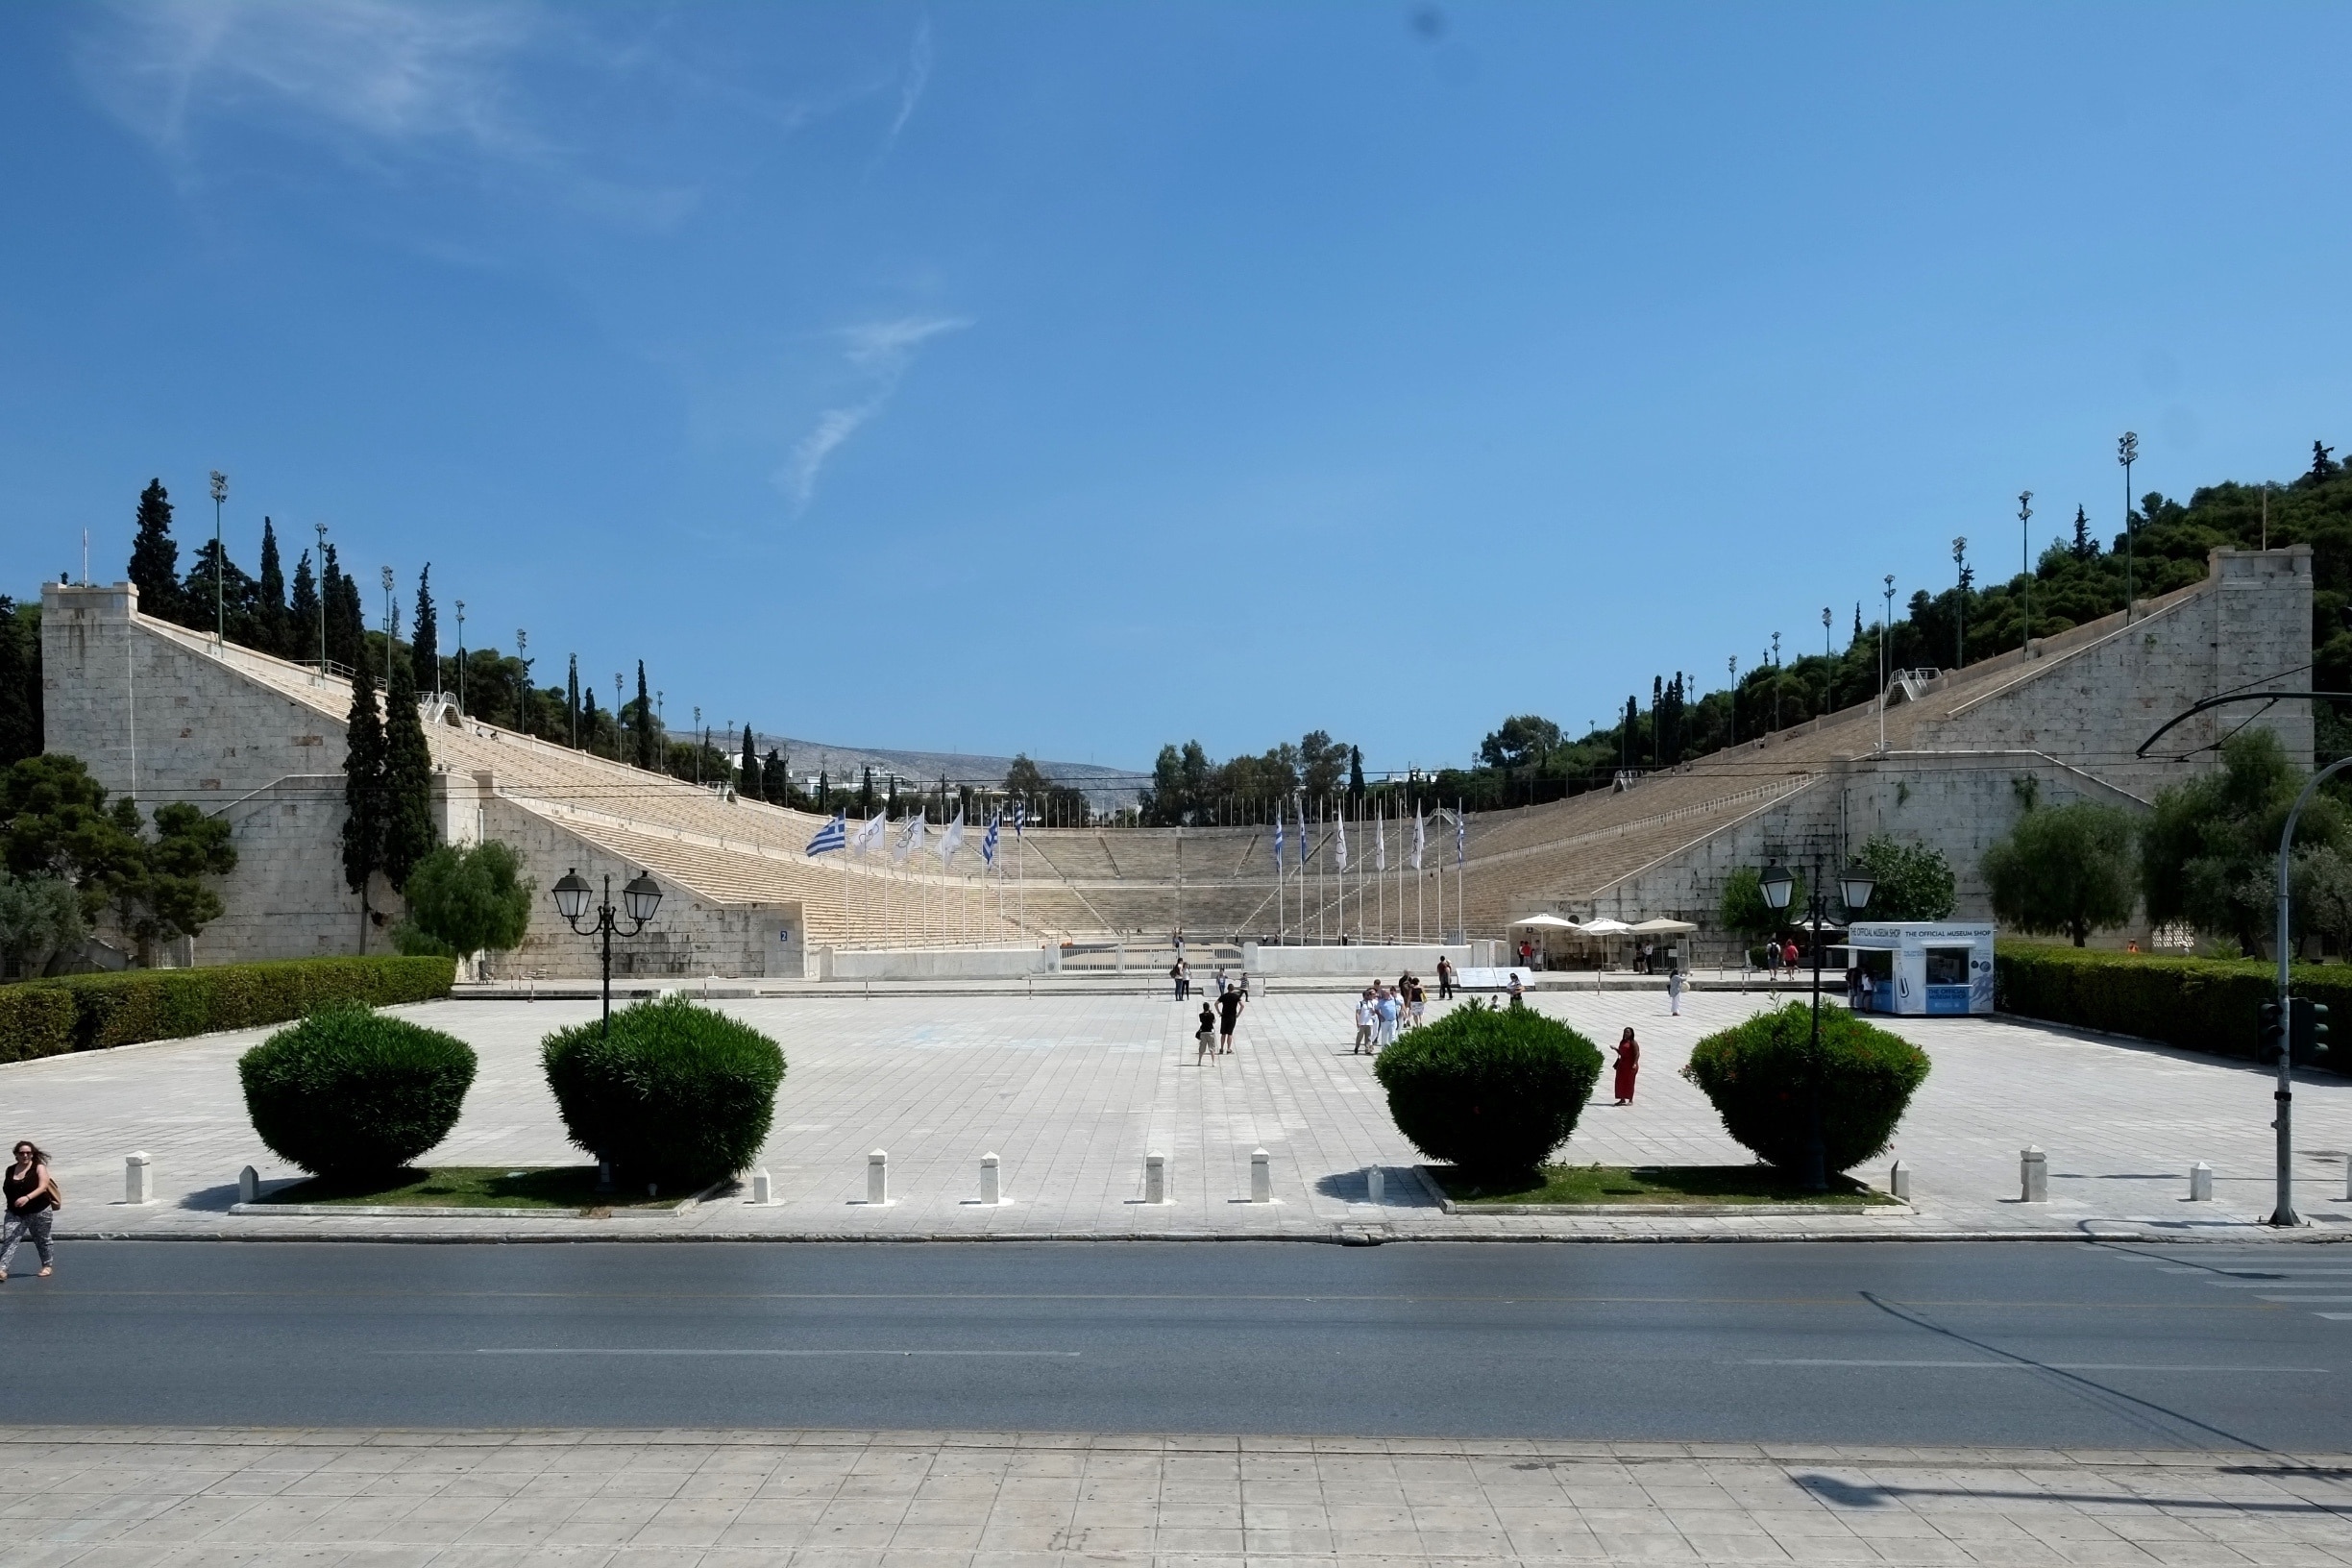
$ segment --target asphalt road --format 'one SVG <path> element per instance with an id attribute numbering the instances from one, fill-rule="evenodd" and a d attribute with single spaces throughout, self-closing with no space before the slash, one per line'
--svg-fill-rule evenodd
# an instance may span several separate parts
<path id="1" fill-rule="evenodd" d="M 772 1427 L 1445 1435 L 2341 1450 L 2352 1448 L 2352 1246 L 2149 1247 L 2091 1244 L 1603 1245 L 1010 1244 L 386 1246 L 183 1243 L 74 1244 L 46 1282 L 23 1267 L 0 1290 L 0 1421 L 187 1425 Z"/>

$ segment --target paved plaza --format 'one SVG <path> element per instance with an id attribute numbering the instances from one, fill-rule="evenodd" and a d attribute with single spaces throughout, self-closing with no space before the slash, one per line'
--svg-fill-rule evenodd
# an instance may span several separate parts
<path id="1" fill-rule="evenodd" d="M 54 1154 L 69 1195 L 66 1234 L 337 1235 L 480 1234 L 856 1237 L 1272 1236 L 1947 1235 L 2111 1232 L 2243 1237 L 2270 1209 L 2270 1078 L 2247 1066 L 2007 1020 L 1910 1019 L 1898 1023 L 1935 1062 L 1892 1151 L 1913 1169 L 1913 1214 L 1715 1218 L 1446 1215 L 1411 1172 L 1418 1157 L 1393 1127 L 1368 1058 L 1352 1055 L 1348 997 L 1300 989 L 1256 998 L 1232 1056 L 1197 1065 L 1190 1033 L 1197 1006 L 1141 994 L 790 996 L 716 1002 L 780 1040 L 791 1064 L 763 1164 L 774 1182 L 771 1206 L 725 1192 L 685 1213 L 612 1219 L 388 1219 L 231 1214 L 237 1170 L 250 1162 L 269 1183 L 297 1177 L 257 1141 L 244 1113 L 233 1064 L 264 1029 L 0 1066 L 7 1134 L 36 1137 Z M 1703 1096 L 1677 1073 L 1694 1041 L 1767 1004 L 1762 995 L 1710 991 L 1687 995 L 1678 1019 L 1656 992 L 1545 992 L 1532 1002 L 1605 1043 L 1630 1022 L 1646 1047 L 1637 1103 L 1622 1110 L 1597 1094 L 1563 1158 L 1614 1164 L 1745 1163 Z M 432 1157 L 444 1164 L 576 1163 L 538 1068 L 537 1043 L 549 1030 L 594 1015 L 594 1003 L 453 1000 L 400 1011 L 470 1041 L 482 1063 L 458 1128 Z M 2352 1148 L 2352 1085 L 2325 1075 L 2299 1086 L 2299 1204 L 2317 1235 L 2352 1233 L 2342 1151 Z M 2049 1151 L 2050 1202 L 2018 1203 L 2018 1153 L 2027 1143 Z M 153 1157 L 157 1199 L 141 1208 L 122 1204 L 122 1158 L 135 1149 Z M 1170 1160 L 1169 1202 L 1142 1203 L 1145 1153 Z M 889 1151 L 892 1202 L 867 1204 L 867 1155 Z M 1249 1203 L 1251 1151 L 1270 1153 L 1275 1203 Z M 979 1159 L 1001 1157 L 1004 1204 L 979 1205 Z M 2201 1158 L 2215 1168 L 2215 1201 L 2186 1202 L 2188 1166 Z M 1384 1202 L 1368 1202 L 1367 1170 L 1384 1170 Z M 1859 1172 L 1882 1185 L 1887 1158 Z"/>
<path id="2" fill-rule="evenodd" d="M 787 1563 L 814 1568 L 1051 1568 L 1101 1562 L 1242 1568 L 1244 1564 L 1460 1565 L 1486 1563 L 2253 1565 L 2352 1564 L 2352 1490 L 2343 1456 L 1548 1442 L 836 1433 L 337 1432 L 17 1429 L 0 1433 L 0 1458 L 14 1480 L 0 1536 L 15 1568 L 187 1568 L 225 1563 L 379 1568 L 706 1568 Z"/>

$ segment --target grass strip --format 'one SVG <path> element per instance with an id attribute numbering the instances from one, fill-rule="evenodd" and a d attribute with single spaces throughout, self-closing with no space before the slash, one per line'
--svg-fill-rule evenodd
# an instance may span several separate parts
<path id="1" fill-rule="evenodd" d="M 597 1208 L 649 1210 L 674 1208 L 691 1193 L 684 1191 L 648 1195 L 643 1187 L 598 1194 L 595 1165 L 552 1167 L 453 1166 L 401 1170 L 384 1179 L 366 1183 L 333 1182 L 316 1176 L 266 1194 L 262 1203 L 315 1205 L 446 1207 L 570 1210 Z"/>
<path id="2" fill-rule="evenodd" d="M 1792 1174 L 1766 1164 L 1739 1165 L 1664 1166 L 1548 1165 L 1532 1180 L 1476 1181 L 1452 1166 L 1430 1167 L 1448 1196 L 1458 1204 L 1575 1205 L 1646 1204 L 1666 1208 L 1680 1204 L 1800 1204 L 1856 1207 L 1894 1201 L 1848 1176 L 1832 1173 L 1827 1192 L 1805 1192 Z"/>

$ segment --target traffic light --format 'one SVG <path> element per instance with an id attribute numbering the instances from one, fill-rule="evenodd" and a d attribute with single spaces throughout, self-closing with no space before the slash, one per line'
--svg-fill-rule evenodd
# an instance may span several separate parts
<path id="1" fill-rule="evenodd" d="M 2304 1062 L 2326 1054 L 2329 1029 L 2325 1019 L 2329 1009 L 2306 997 L 2291 997 L 2291 1041 L 2294 1061 Z"/>
<path id="2" fill-rule="evenodd" d="M 2275 1063 L 2286 1041 L 2287 1030 L 2282 1019 L 2280 1004 L 2276 1001 L 2265 1001 L 2260 1008 L 2261 1024 L 2258 1040 L 2257 1060 L 2260 1064 L 2267 1066 Z"/>

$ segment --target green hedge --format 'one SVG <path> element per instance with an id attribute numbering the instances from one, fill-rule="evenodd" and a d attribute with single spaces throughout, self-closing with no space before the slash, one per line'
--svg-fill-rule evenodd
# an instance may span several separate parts
<path id="1" fill-rule="evenodd" d="M 549 1035 L 543 1044 L 543 1068 L 573 1143 L 593 1156 L 612 1160 L 619 1179 L 693 1189 L 740 1172 L 751 1164 L 766 1141 L 787 1063 L 778 1044 L 748 1025 L 675 994 L 625 1009 L 611 1017 L 608 1038 L 597 1018 Z"/>
<path id="2" fill-rule="evenodd" d="M 467 1044 L 450 1035 L 349 1003 L 320 1010 L 245 1053 L 237 1066 L 255 1131 L 271 1150 L 299 1167 L 320 1177 L 373 1178 L 396 1172 L 441 1142 L 454 1125 L 477 1070 L 477 1055 Z"/>
<path id="3" fill-rule="evenodd" d="M 350 1002 L 378 1007 L 447 997 L 454 978 L 454 962 L 443 957 L 382 957 L 296 960 L 168 970 L 133 970 L 28 982 L 0 991 L 0 994 L 44 992 L 67 997 L 71 1006 L 70 1047 L 77 1051 L 294 1020 L 331 1003 Z M 0 1013 L 0 1059 L 8 1047 L 8 1016 Z"/>
<path id="4" fill-rule="evenodd" d="M 74 999 L 56 987 L 18 985 L 0 988 L 0 1062 L 21 1061 L 65 1053 L 73 1049 Z"/>
<path id="5" fill-rule="evenodd" d="M 1783 1171 L 1801 1169 L 1809 1136 L 1811 1058 L 1814 1017 L 1808 1003 L 1794 1002 L 1701 1040 L 1681 1074 L 1707 1094 L 1730 1137 Z M 1819 1018 L 1823 1139 L 1827 1171 L 1844 1171 L 1884 1150 L 1919 1084 L 1929 1074 L 1929 1060 L 1917 1046 L 1832 1003 L 1823 1006 Z"/>
<path id="6" fill-rule="evenodd" d="M 2259 960 L 2211 960 L 2080 949 L 2065 945 L 2002 942 L 1996 950 L 1997 1006 L 2003 1012 L 2089 1029 L 2139 1037 L 2202 1052 L 2250 1059 L 2257 1053 L 2261 1005 L 2276 996 L 2276 965 Z M 2295 992 L 2329 1007 L 2330 1053 L 2311 1065 L 2342 1069 L 2352 1051 L 2352 965 L 2296 965 L 2291 974 Z"/>
<path id="7" fill-rule="evenodd" d="M 1557 1020 L 1524 1007 L 1487 1008 L 1474 1000 L 1427 1025 L 1413 1029 L 1380 1053 L 1372 1069 L 1385 1090 L 1392 1117 L 1405 1137 L 1426 1155 L 1480 1176 L 1521 1176 L 1539 1167 L 1571 1135 L 1603 1069 L 1603 1056 L 1590 1041 Z"/>

